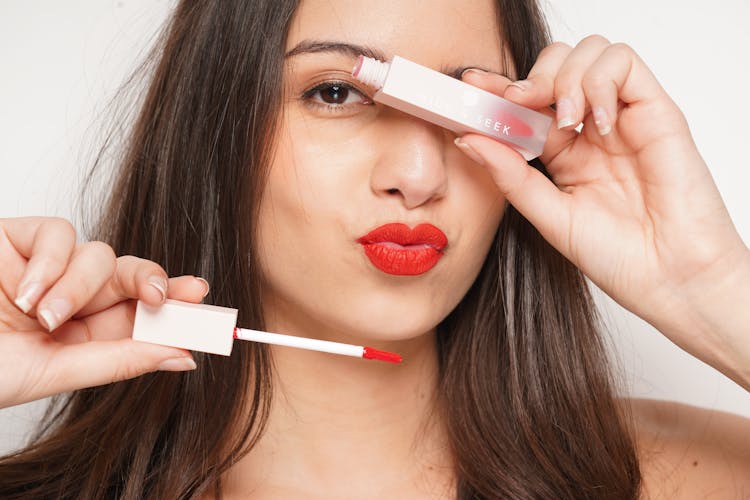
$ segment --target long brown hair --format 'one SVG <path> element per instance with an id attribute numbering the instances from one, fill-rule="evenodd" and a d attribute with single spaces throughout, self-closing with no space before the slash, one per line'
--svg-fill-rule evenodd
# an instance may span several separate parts
<path id="1" fill-rule="evenodd" d="M 481 273 L 460 304 L 438 328 L 440 371 L 440 404 L 445 414 L 455 459 L 458 498 L 636 498 L 639 492 L 640 475 L 633 442 L 616 402 L 596 311 L 582 273 L 546 243 L 525 219 L 508 206 Z M 120 158 L 114 184 L 109 188 L 106 208 L 87 237 L 108 242 L 118 255 L 133 254 L 159 262 L 170 275 L 197 274 L 213 283 L 208 302 L 239 308 L 241 325 L 262 329 L 260 272 L 253 246 L 258 205 L 271 155 L 282 102 L 282 68 L 287 30 L 298 3 L 294 0 L 184 1 L 176 8 L 149 60 L 150 84 Z M 272 395 L 270 355 L 262 344 L 239 343 L 230 358 L 194 353 L 199 369 L 188 373 L 157 372 L 119 383 L 75 391 L 54 400 L 27 448 L 0 459 L 0 498 L 196 498 L 208 492 L 221 496 L 220 475 L 252 448 L 264 430 Z M 518 76 L 527 75 L 541 49 L 551 42 L 548 28 L 536 0 L 496 0 L 500 28 Z M 101 152 L 90 174 L 101 170 L 105 156 Z M 232 427 L 242 413 L 244 428 Z M 538 159 L 531 164 L 545 172 Z"/>

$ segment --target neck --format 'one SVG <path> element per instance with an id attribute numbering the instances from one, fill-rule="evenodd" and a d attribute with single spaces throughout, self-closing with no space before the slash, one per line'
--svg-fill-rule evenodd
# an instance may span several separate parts
<path id="1" fill-rule="evenodd" d="M 226 490 L 237 494 L 260 493 L 274 495 L 299 494 L 312 499 L 311 491 L 321 492 L 321 497 L 359 498 L 375 497 L 412 492 L 421 496 L 441 496 L 449 486 L 452 470 L 443 422 L 437 403 L 438 366 L 435 331 L 417 338 L 373 346 L 399 353 L 405 358 L 399 365 L 286 347 L 271 346 L 274 370 L 273 400 L 266 432 L 250 453 L 230 469 L 224 482 Z M 267 325 L 268 330 L 299 335 L 300 331 L 290 330 L 289 325 Z"/>

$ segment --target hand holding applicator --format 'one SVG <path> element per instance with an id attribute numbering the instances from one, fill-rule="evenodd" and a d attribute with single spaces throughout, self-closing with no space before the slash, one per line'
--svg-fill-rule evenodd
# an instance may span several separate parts
<path id="1" fill-rule="evenodd" d="M 247 340 L 345 355 L 394 363 L 400 363 L 403 359 L 397 354 L 378 350 L 370 347 L 264 332 L 236 327 L 238 310 L 219 306 L 192 303 L 168 299 L 160 306 L 151 306 L 139 300 L 137 305 L 132 338 L 135 340 L 228 356 L 231 354 L 234 339 Z"/>

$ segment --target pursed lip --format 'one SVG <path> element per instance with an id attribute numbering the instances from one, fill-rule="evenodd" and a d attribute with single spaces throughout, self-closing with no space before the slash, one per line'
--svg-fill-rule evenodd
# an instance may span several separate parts
<path id="1" fill-rule="evenodd" d="M 446 235 L 438 228 L 431 224 L 420 224 L 412 229 L 404 223 L 390 223 L 378 227 L 355 241 L 362 244 L 366 255 L 374 266 L 387 274 L 404 275 L 416 275 L 424 273 L 436 265 L 438 261 L 443 255 L 443 249 L 447 246 L 448 242 Z"/>

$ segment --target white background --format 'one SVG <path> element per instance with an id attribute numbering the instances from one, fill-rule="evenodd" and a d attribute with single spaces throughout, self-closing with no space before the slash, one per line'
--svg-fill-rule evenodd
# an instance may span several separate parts
<path id="1" fill-rule="evenodd" d="M 107 103 L 153 41 L 154 35 L 172 7 L 171 0 L 75 0 L 60 1 L 0 0 L 0 217 L 27 215 L 59 215 L 74 220 L 81 173 L 88 167 L 106 121 Z M 746 193 L 750 187 L 747 154 L 743 151 L 750 141 L 747 117 L 750 113 L 750 67 L 747 53 L 750 48 L 750 3 L 745 0 L 724 0 L 720 3 L 691 0 L 555 0 L 544 3 L 555 38 L 573 45 L 588 34 L 599 33 L 611 40 L 629 43 L 642 57 L 687 116 L 697 144 L 709 166 L 736 225 L 745 242 L 750 242 L 750 202 Z M 648 325 L 600 294 L 596 297 L 609 321 L 628 392 L 636 396 L 675 400 L 750 416 L 750 395 L 711 368 L 682 352 Z M 36 422 L 41 406 L 38 402 L 0 411 L 0 454 L 21 446 L 28 428 Z M 4 354 L 0 353 L 0 374 L 10 368 Z"/>

